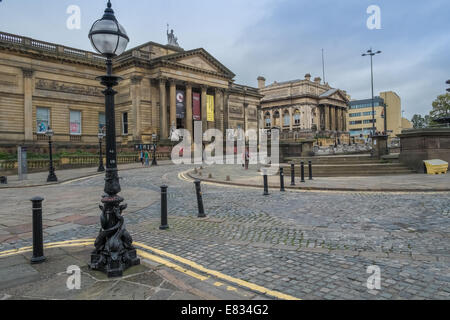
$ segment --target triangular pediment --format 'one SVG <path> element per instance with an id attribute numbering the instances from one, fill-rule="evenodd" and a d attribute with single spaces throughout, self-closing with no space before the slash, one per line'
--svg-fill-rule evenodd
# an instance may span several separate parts
<path id="1" fill-rule="evenodd" d="M 188 67 L 207 72 L 211 72 L 223 75 L 232 78 L 236 75 L 233 73 L 210 54 L 202 48 L 166 56 L 160 58 L 165 61 L 169 61 L 178 65 Z"/>
<path id="2" fill-rule="evenodd" d="M 341 90 L 337 89 L 332 89 L 326 92 L 321 95 L 320 96 L 321 99 L 330 99 L 339 100 L 344 102 L 348 102 L 348 98 L 346 96 Z"/>

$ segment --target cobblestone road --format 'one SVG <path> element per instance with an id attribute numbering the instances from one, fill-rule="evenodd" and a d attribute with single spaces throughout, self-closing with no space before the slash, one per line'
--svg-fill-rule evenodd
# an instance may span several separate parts
<path id="1" fill-rule="evenodd" d="M 203 185 L 204 204 L 208 219 L 196 219 L 197 207 L 193 183 L 179 178 L 179 173 L 190 167 L 161 166 L 157 168 L 121 172 L 122 189 L 134 189 L 151 205 L 143 209 L 128 212 L 126 216 L 127 225 L 135 240 L 191 260 L 211 269 L 304 299 L 450 299 L 450 193 L 401 193 L 327 192 L 304 192 L 290 191 L 283 193 L 273 190 L 270 196 L 264 197 L 259 189 L 230 187 L 208 184 Z M 83 226 L 74 224 L 61 231 L 47 234 L 46 241 L 56 241 L 95 236 L 99 225 L 94 224 Z M 103 177 L 94 177 L 61 186 L 64 192 L 77 190 L 81 199 L 84 192 L 102 194 Z M 169 185 L 169 231 L 159 231 L 159 187 L 162 183 Z M 381 290 L 368 290 L 366 285 L 369 275 L 365 270 L 374 264 L 381 268 Z M 4 250 L 29 244 L 31 239 L 21 239 L 9 244 L 3 243 L 0 248 Z"/>

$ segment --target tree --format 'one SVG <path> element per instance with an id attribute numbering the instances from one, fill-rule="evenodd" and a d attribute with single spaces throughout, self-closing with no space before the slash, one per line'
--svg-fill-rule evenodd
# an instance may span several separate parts
<path id="1" fill-rule="evenodd" d="M 433 119 L 437 119 L 445 117 L 450 117 L 450 93 L 446 93 L 437 97 L 437 99 L 432 103 L 433 109 L 430 113 L 430 117 Z"/>
<path id="2" fill-rule="evenodd" d="M 419 114 L 415 114 L 411 120 L 414 129 L 418 129 L 426 127 L 425 126 L 425 119 Z"/>

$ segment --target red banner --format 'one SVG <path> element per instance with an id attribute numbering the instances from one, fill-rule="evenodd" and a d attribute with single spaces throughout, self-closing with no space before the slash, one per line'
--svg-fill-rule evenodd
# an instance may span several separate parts
<path id="1" fill-rule="evenodd" d="M 196 121 L 200 121 L 201 119 L 201 111 L 200 94 L 198 93 L 193 93 L 193 120 Z"/>

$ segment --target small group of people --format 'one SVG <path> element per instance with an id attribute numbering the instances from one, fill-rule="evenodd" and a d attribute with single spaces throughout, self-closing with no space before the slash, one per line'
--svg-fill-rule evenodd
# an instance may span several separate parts
<path id="1" fill-rule="evenodd" d="M 143 167 L 149 167 L 150 165 L 150 156 L 148 151 L 145 151 L 141 150 L 140 153 L 140 160 L 142 164 Z"/>

